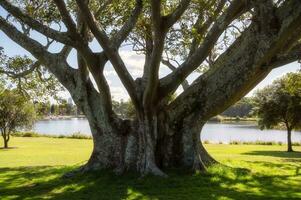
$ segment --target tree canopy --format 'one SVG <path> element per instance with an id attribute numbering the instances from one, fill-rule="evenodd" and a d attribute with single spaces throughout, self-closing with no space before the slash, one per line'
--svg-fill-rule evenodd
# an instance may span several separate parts
<path id="1" fill-rule="evenodd" d="M 18 128 L 20 128 L 18 129 L 27 128 L 31 126 L 35 118 L 35 114 L 33 105 L 30 102 L 30 101 L 16 91 L 5 90 L 1 92 L 0 93 L 0 126 L 1 136 L 3 137 L 4 143 L 4 148 L 8 148 L 8 143 L 10 139 L 10 134 Z"/>
<path id="2" fill-rule="evenodd" d="M 301 86 L 301 73 L 290 73 L 282 78 L 277 80 L 271 85 L 257 92 L 255 99 L 256 106 L 255 107 L 255 111 L 258 115 L 259 119 L 258 123 L 261 128 L 271 128 L 281 124 L 285 126 L 288 132 L 288 151 L 292 151 L 291 142 L 291 130 L 301 127 Z"/>

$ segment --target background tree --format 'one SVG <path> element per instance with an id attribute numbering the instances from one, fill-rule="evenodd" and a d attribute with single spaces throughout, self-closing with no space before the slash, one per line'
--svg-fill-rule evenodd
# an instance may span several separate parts
<path id="1" fill-rule="evenodd" d="M 49 70 L 70 93 L 75 103 L 85 114 L 89 122 L 94 141 L 94 148 L 88 163 L 80 169 L 86 171 L 101 168 L 114 168 L 118 173 L 130 169 L 135 169 L 144 175 L 149 173 L 164 176 L 163 169 L 169 167 L 187 167 L 195 170 L 204 169 L 214 161 L 200 143 L 200 131 L 208 119 L 222 112 L 245 95 L 268 74 L 272 69 L 300 59 L 301 5 L 299 0 L 254 0 L 250 1 L 232 0 L 190 0 L 168 1 L 120 0 L 107 1 L 85 0 L 55 1 L 19 0 L 12 1 L 0 0 L 0 5 L 9 15 L 5 17 L 0 16 L 0 29 L 10 38 L 32 54 L 39 63 Z M 127 92 L 135 109 L 135 117 L 131 120 L 123 120 L 113 111 L 111 93 L 104 70 L 107 61 L 111 64 Z M 140 65 L 144 73 L 135 80 L 120 54 L 123 45 L 131 46 L 134 52 L 144 55 L 145 63 Z M 44 40 L 32 37 L 34 32 L 38 32 L 47 38 L 63 46 L 57 52 L 50 51 Z M 68 55 L 73 48 L 77 54 L 77 67 L 67 62 Z M 197 70 L 201 72 L 190 85 L 186 85 L 186 78 Z M 181 84 L 186 89 L 173 100 L 168 100 Z M 102 48 L 94 52 L 90 47 L 91 42 L 97 42 Z M 161 74 L 164 65 L 171 70 L 167 73 Z"/>
<path id="2" fill-rule="evenodd" d="M 63 91 L 63 87 L 51 73 L 37 61 L 35 62 L 27 56 L 18 56 L 10 57 L 6 56 L 2 48 L 2 59 L 0 63 L 0 72 L 1 78 L 5 83 L 6 88 L 12 88 L 16 89 L 25 96 L 30 99 L 34 102 L 44 102 L 49 101 L 50 96 L 54 99 L 58 99 L 58 92 Z"/>
<path id="3" fill-rule="evenodd" d="M 116 101 L 112 101 L 113 109 L 116 113 L 119 116 L 123 119 L 133 119 L 135 116 L 135 110 L 133 105 L 131 101 L 128 101 L 124 102 L 121 98 L 121 100 L 120 102 Z"/>
<path id="4" fill-rule="evenodd" d="M 49 101 L 45 102 L 36 102 L 38 101 L 34 102 L 34 106 L 37 117 L 42 118 L 49 115 L 51 110 L 51 105 Z"/>
<path id="5" fill-rule="evenodd" d="M 59 115 L 59 108 L 57 104 L 52 104 L 50 108 L 50 111 L 51 115 Z"/>
<path id="6" fill-rule="evenodd" d="M 245 97 L 230 107 L 225 111 L 221 114 L 223 115 L 231 117 L 249 117 L 251 114 L 253 107 L 253 101 L 251 97 Z"/>
<path id="7" fill-rule="evenodd" d="M 275 81 L 272 85 L 268 86 L 260 91 L 258 91 L 255 98 L 254 98 L 256 103 L 255 112 L 258 115 L 259 119 L 258 123 L 261 128 L 267 128 L 269 129 L 278 125 L 281 123 L 286 127 L 287 131 L 287 143 L 288 145 L 287 152 L 293 152 L 291 136 L 291 131 L 296 128 L 301 127 L 301 73 L 289 73 L 289 74 L 280 79 Z"/>
<path id="8" fill-rule="evenodd" d="M 8 143 L 10 139 L 10 134 L 18 128 L 23 128 L 31 126 L 34 120 L 35 116 L 34 108 L 32 104 L 26 98 L 15 91 L 5 90 L 4 91 L 0 93 L 0 128 L 1 134 L 3 138 L 4 144 L 4 148 L 8 148 Z"/>
<path id="9" fill-rule="evenodd" d="M 58 101 L 58 105 L 59 115 L 71 115 L 75 114 L 75 109 L 74 111 L 73 105 L 70 104 L 66 101 L 68 100 L 62 99 Z"/>

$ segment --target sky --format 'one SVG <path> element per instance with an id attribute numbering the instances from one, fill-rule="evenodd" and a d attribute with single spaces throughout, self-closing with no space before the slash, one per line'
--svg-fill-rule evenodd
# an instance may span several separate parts
<path id="1" fill-rule="evenodd" d="M 144 56 L 138 55 L 132 51 L 130 47 L 124 47 L 126 48 L 121 48 L 119 52 L 134 79 L 142 75 L 143 69 L 144 60 Z M 108 81 L 111 91 L 113 99 L 118 101 L 122 100 L 126 101 L 129 97 L 125 89 L 122 85 L 117 75 L 112 66 L 108 63 L 105 68 L 104 73 Z M 275 69 L 259 84 L 251 91 L 246 95 L 251 96 L 256 90 L 262 88 L 271 83 L 276 79 L 280 77 L 289 72 L 295 72 L 300 69 L 300 65 L 296 62 Z M 32 57 L 30 53 L 25 50 L 8 38 L 4 33 L 0 31 L 0 46 L 4 47 L 5 53 L 9 56 L 22 55 L 26 55 Z M 73 50 L 68 58 L 69 64 L 73 67 L 77 68 L 76 54 Z M 160 78 L 170 73 L 169 69 L 163 65 L 160 68 Z M 98 42 L 94 41 L 90 45 L 91 49 L 96 52 L 101 51 L 101 47 L 96 43 Z M 61 49 L 62 45 L 60 44 L 53 44 L 50 49 L 51 52 L 57 52 Z M 37 32 L 33 33 L 33 37 L 39 41 L 46 40 Z M 194 73 L 188 77 L 188 81 L 191 82 L 200 74 Z M 70 96 L 68 92 L 65 92 L 60 95 L 65 98 L 69 98 Z M 4 17 L 5 12 L 0 8 L 0 15 Z M 178 94 L 182 91 L 180 87 L 177 91 Z"/>

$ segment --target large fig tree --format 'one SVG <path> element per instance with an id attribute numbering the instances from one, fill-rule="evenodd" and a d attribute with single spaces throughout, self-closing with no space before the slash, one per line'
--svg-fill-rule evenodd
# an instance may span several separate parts
<path id="1" fill-rule="evenodd" d="M 213 160 L 200 143 L 200 134 L 202 127 L 209 118 L 223 111 L 246 94 L 275 68 L 297 60 L 300 56 L 301 10 L 300 0 L 108 0 L 101 1 L 93 0 L 48 0 L 38 1 L 0 0 L 0 4 L 7 14 L 0 17 L 0 29 L 10 38 L 33 55 L 39 63 L 48 69 L 70 93 L 74 101 L 85 114 L 89 122 L 93 137 L 94 147 L 89 161 L 81 169 L 85 171 L 102 168 L 111 168 L 121 172 L 132 169 L 144 174 L 164 175 L 163 168 L 174 167 L 187 167 L 193 169 L 205 169 Z M 136 115 L 132 120 L 121 119 L 113 112 L 111 94 L 104 68 L 107 63 L 111 64 L 126 90 L 134 106 Z M 144 55 L 143 73 L 141 77 L 134 79 L 120 54 L 120 49 L 126 44 L 135 52 Z M 62 46 L 61 51 L 53 52 L 35 36 L 36 31 L 50 41 Z M 68 55 L 73 48 L 77 53 L 77 66 L 71 66 L 67 61 Z M 170 102 L 170 96 L 182 85 L 185 90 Z M 188 76 L 198 71 L 198 77 L 189 85 L 187 81 Z M 92 51 L 90 43 L 96 42 L 102 47 L 97 51 Z M 171 69 L 166 76 L 159 75 L 164 65 Z"/>

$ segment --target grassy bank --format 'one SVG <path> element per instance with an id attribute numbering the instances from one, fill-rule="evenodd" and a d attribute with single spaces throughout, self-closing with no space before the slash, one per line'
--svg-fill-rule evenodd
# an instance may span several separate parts
<path id="1" fill-rule="evenodd" d="M 65 135 L 61 134 L 62 135 L 48 134 L 41 134 L 34 132 L 17 132 L 10 134 L 15 137 L 39 137 L 56 138 L 61 138 L 78 139 L 92 139 L 92 136 L 87 134 L 84 134 L 80 132 L 75 132 L 69 135 Z"/>
<path id="2" fill-rule="evenodd" d="M 14 137 L 11 142 L 13 148 L 6 150 L 0 149 L 0 199 L 41 199 L 45 198 L 52 199 L 165 199 L 272 199 L 301 199 L 301 147 L 295 147 L 296 153 L 285 153 L 285 146 L 274 145 L 270 146 L 264 145 L 239 145 L 206 144 L 206 147 L 215 158 L 224 164 L 233 168 L 217 166 L 209 169 L 208 173 L 192 175 L 183 171 L 175 170 L 168 171 L 170 178 L 164 179 L 150 176 L 140 180 L 138 175 L 131 173 L 121 176 L 115 176 L 111 171 L 101 171 L 96 174 L 81 175 L 71 179 L 62 179 L 61 177 L 64 173 L 77 167 L 87 160 L 92 149 L 92 140 L 64 139 L 37 137 Z"/>
<path id="3" fill-rule="evenodd" d="M 218 115 L 214 117 L 213 117 L 208 121 L 211 122 L 225 122 L 223 123 L 228 122 L 251 122 L 256 123 L 258 119 L 253 117 L 231 117 L 219 115 Z"/>

